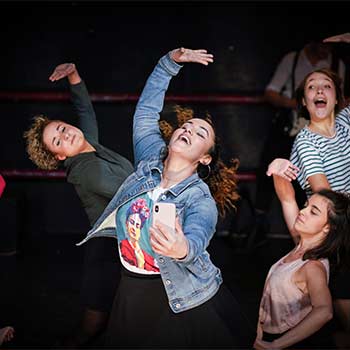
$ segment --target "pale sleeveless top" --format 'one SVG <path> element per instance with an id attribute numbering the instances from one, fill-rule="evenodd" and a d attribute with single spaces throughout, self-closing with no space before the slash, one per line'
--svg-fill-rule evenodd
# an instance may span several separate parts
<path id="1" fill-rule="evenodd" d="M 277 334 L 283 333 L 296 325 L 310 313 L 312 309 L 311 301 L 309 294 L 304 293 L 292 280 L 294 273 L 310 260 L 299 259 L 287 263 L 283 261 L 289 253 L 277 261 L 270 269 L 265 284 L 263 294 L 260 305 L 259 314 L 259 321 L 263 331 L 268 333 Z M 325 266 L 328 283 L 329 277 L 329 262 L 327 258 L 318 260 Z"/>

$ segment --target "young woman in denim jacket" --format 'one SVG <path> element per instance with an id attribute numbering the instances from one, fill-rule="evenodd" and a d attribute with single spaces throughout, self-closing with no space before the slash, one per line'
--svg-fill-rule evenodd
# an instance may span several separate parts
<path id="1" fill-rule="evenodd" d="M 133 136 L 135 172 L 128 177 L 87 236 L 81 244 L 93 237 L 112 236 L 118 239 L 119 245 L 127 236 L 126 220 L 129 208 L 142 201 L 145 213 L 150 212 L 155 201 L 175 203 L 177 212 L 176 231 L 174 236 L 161 224 L 151 228 L 151 215 L 137 227 L 140 247 L 155 258 L 158 271 L 148 271 L 125 261 L 120 254 L 123 269 L 121 281 L 115 299 L 106 336 L 106 344 L 110 346 L 157 347 L 208 347 L 250 345 L 253 338 L 243 339 L 250 330 L 233 297 L 223 286 L 221 272 L 212 262 L 206 249 L 214 233 L 218 214 L 217 205 L 222 212 L 238 198 L 235 177 L 236 165 L 228 169 L 219 158 L 217 141 L 213 127 L 209 119 L 191 118 L 191 110 L 178 109 L 184 122 L 181 127 L 174 131 L 167 146 L 161 133 L 159 121 L 167 88 L 172 77 L 178 74 L 183 62 L 193 62 L 205 65 L 213 61 L 213 56 L 205 50 L 193 50 L 181 48 L 173 50 L 161 58 L 148 79 L 134 113 Z M 209 186 L 199 177 L 202 170 Z"/>

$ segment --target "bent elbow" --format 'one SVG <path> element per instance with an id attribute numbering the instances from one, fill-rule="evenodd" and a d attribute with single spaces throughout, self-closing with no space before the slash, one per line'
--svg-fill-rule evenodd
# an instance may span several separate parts
<path id="1" fill-rule="evenodd" d="M 333 316 L 333 310 L 331 309 L 329 309 L 325 311 L 325 315 L 324 317 L 327 323 L 328 322 L 331 320 L 332 320 Z"/>

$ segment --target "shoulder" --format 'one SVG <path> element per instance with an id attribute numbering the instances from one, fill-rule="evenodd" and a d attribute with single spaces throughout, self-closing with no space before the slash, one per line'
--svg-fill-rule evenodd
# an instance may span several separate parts
<path id="1" fill-rule="evenodd" d="M 202 180 L 198 178 L 194 183 L 188 187 L 180 194 L 179 199 L 184 204 L 187 209 L 192 212 L 196 212 L 207 213 L 209 216 L 209 213 L 217 214 L 217 210 L 216 203 L 213 197 L 207 184 Z"/>
<path id="2" fill-rule="evenodd" d="M 203 180 L 199 179 L 189 188 L 189 189 L 187 193 L 189 206 L 207 207 L 211 210 L 215 207 L 216 207 L 216 203 L 212 195 L 208 186 Z"/>
<path id="3" fill-rule="evenodd" d="M 292 63 L 294 59 L 296 56 L 297 52 L 295 51 L 291 51 L 287 53 L 282 57 L 281 62 L 282 63 Z"/>
<path id="4" fill-rule="evenodd" d="M 327 268 L 328 265 L 325 263 L 326 259 L 321 259 L 323 260 L 311 260 L 307 261 L 303 267 L 303 269 L 308 279 L 309 278 L 313 278 L 322 276 L 326 277 L 328 273 Z"/>
<path id="5" fill-rule="evenodd" d="M 302 128 L 296 136 L 295 141 L 299 140 L 308 139 L 310 138 L 312 134 L 309 129 L 305 126 L 306 127 Z"/>
<path id="6" fill-rule="evenodd" d="M 316 141 L 314 136 L 305 126 L 297 135 L 295 139 L 293 144 L 293 148 L 300 148 L 306 145 L 315 146 L 315 141 Z"/>
<path id="7" fill-rule="evenodd" d="M 284 54 L 282 57 L 281 61 L 291 60 L 294 59 L 295 56 L 297 52 L 293 50 L 294 51 L 290 51 Z"/>
<path id="8" fill-rule="evenodd" d="M 338 113 L 336 117 L 336 122 L 344 122 L 348 125 L 349 125 L 350 115 L 350 105 L 344 108 L 340 111 Z"/>

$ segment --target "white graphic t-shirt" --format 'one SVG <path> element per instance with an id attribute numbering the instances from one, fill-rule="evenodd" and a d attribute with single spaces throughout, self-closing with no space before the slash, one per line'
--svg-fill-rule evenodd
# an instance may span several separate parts
<path id="1" fill-rule="evenodd" d="M 159 268 L 156 259 L 156 255 L 152 249 L 150 244 L 149 229 L 152 223 L 152 210 L 154 203 L 158 198 L 167 189 L 162 189 L 158 187 L 154 191 L 146 193 L 129 201 L 119 208 L 116 218 L 116 222 L 118 243 L 119 253 L 121 261 L 124 267 L 130 271 L 142 274 L 159 274 Z"/>

